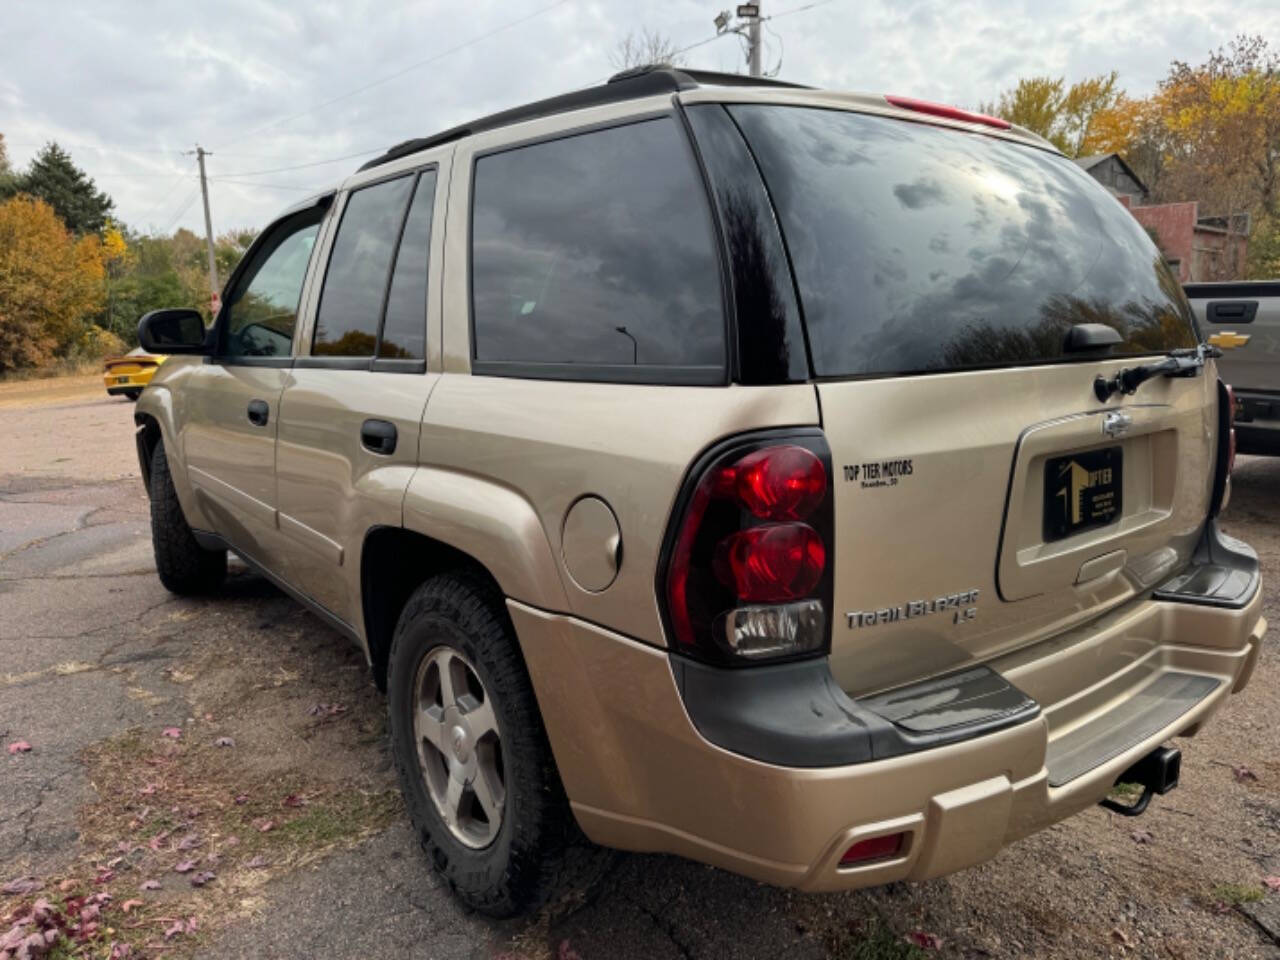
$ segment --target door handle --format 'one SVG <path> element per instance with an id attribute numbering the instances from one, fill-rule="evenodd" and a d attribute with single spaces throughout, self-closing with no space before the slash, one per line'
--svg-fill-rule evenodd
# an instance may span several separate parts
<path id="1" fill-rule="evenodd" d="M 397 438 L 397 430 L 394 424 L 383 420 L 373 419 L 366 419 L 361 426 L 361 440 L 364 447 L 374 453 L 384 455 L 393 454 L 396 448 Z"/>
<path id="2" fill-rule="evenodd" d="M 254 399 L 249 402 L 247 409 L 247 415 L 250 422 L 257 426 L 263 426 L 267 425 L 269 418 L 269 406 L 267 402 L 259 399 Z"/>

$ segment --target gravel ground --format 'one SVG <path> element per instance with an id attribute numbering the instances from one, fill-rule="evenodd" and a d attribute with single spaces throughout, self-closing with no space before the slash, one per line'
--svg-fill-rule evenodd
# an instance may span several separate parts
<path id="1" fill-rule="evenodd" d="M 0 384 L 0 709 L 0 743 L 28 741 L 33 751 L 0 759 L 0 884 L 24 874 L 41 878 L 44 895 L 101 889 L 114 896 L 112 936 L 150 955 L 275 957 L 604 958 L 906 957 L 905 933 L 933 934 L 942 943 L 920 955 L 954 957 L 1280 957 L 1280 949 L 1244 912 L 1280 913 L 1280 892 L 1237 910 L 1223 901 L 1261 891 L 1262 877 L 1280 874 L 1280 766 L 1274 722 L 1280 684 L 1273 631 L 1248 694 L 1233 698 L 1199 736 L 1182 742 L 1183 784 L 1136 822 L 1093 809 L 1017 844 L 981 867 L 941 880 L 833 896 L 796 895 L 668 856 L 622 856 L 598 889 L 529 921 L 496 924 L 466 913 L 442 890 L 410 838 L 384 744 L 383 702 L 350 645 L 264 582 L 237 567 L 223 595 L 197 600 L 171 598 L 154 578 L 146 509 L 132 442 L 132 403 L 103 397 L 96 377 L 48 383 Z M 1267 572 L 1266 615 L 1280 625 L 1280 459 L 1241 458 L 1225 527 L 1258 548 Z M 199 867 L 217 875 L 199 889 L 174 870 L 178 836 L 197 837 Z M 0 921 L 21 899 L 0 895 Z M 126 917 L 117 907 L 131 897 L 143 901 Z M 1248 767 L 1257 779 L 1237 780 L 1232 766 Z M 142 881 L 159 876 L 161 889 L 149 892 Z"/>

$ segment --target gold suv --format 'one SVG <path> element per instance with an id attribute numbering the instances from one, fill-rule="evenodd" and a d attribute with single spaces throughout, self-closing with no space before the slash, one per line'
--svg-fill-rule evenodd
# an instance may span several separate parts
<path id="1" fill-rule="evenodd" d="M 1264 631 L 1256 554 L 1218 530 L 1232 465 L 1231 403 L 1178 284 L 1145 232 L 1107 191 L 1040 138 L 997 119 L 903 97 L 861 96 L 675 69 L 649 68 L 394 147 L 331 190 L 291 208 L 264 230 L 229 281 L 211 329 L 193 311 L 155 311 L 139 324 L 146 349 L 171 355 L 137 404 L 138 452 L 149 489 L 158 575 L 179 594 L 217 588 L 231 550 L 361 647 L 388 702 L 392 745 L 409 811 L 430 861 L 469 905 L 498 916 L 530 909 L 600 847 L 672 852 L 777 884 L 821 891 L 932 877 L 989 859 L 1004 845 L 1103 799 L 1120 776 L 1147 788 L 1138 806 L 1177 783 L 1179 754 L 1164 742 L 1193 732 L 1250 677 Z"/>

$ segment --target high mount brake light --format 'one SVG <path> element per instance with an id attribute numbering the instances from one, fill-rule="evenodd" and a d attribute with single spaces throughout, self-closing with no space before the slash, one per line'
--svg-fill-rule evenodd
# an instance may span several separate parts
<path id="1" fill-rule="evenodd" d="M 885 100 L 891 104 L 900 108 L 959 121 L 980 124 L 999 129 L 1011 129 L 1011 124 L 1001 118 L 948 105 L 897 95 L 885 95 Z"/>
<path id="2" fill-rule="evenodd" d="M 729 443 L 703 458 L 687 481 L 683 510 L 674 517 L 661 585 L 666 616 L 677 650 L 709 662 L 730 664 L 819 654 L 829 647 L 833 513 L 829 451 L 822 435 L 817 431 L 781 438 L 749 438 Z"/>

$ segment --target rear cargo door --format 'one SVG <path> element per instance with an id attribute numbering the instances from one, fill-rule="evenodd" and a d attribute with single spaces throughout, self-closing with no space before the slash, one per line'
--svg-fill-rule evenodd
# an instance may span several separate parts
<path id="1" fill-rule="evenodd" d="M 1153 378 L 1132 395 L 1097 399 L 1093 380 L 1197 344 L 1188 306 L 1156 248 L 1127 210 L 1069 160 L 1047 151 L 976 133 L 846 111 L 774 105 L 728 107 L 750 144 L 769 188 L 787 242 L 809 341 L 810 358 L 836 473 L 835 603 L 831 666 L 842 687 L 856 693 L 920 679 L 1063 632 L 1145 591 L 1186 561 L 1205 518 L 1212 477 L 1217 386 L 1211 365 L 1192 378 Z M 1110 346 L 1074 350 L 1067 340 L 1098 331 L 1107 326 L 1118 334 Z"/>

